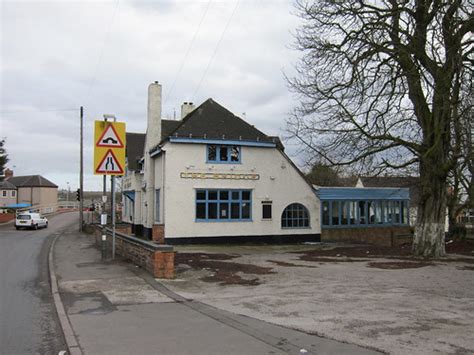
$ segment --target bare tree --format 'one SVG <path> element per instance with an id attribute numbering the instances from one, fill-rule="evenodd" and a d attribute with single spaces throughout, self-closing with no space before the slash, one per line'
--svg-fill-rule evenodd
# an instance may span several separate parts
<path id="1" fill-rule="evenodd" d="M 462 130 L 459 135 L 460 139 L 461 154 L 456 165 L 449 175 L 448 179 L 450 187 L 447 202 L 448 209 L 449 229 L 451 235 L 456 237 L 460 230 L 457 225 L 457 216 L 464 210 L 474 208 L 474 113 L 474 109 L 473 105 L 474 99 L 474 84 L 472 78 L 463 83 L 464 94 L 459 106 L 459 112 Z"/>
<path id="2" fill-rule="evenodd" d="M 444 240 L 445 214 L 447 202 L 447 177 L 457 164 L 462 152 L 461 146 L 464 123 L 459 108 L 463 92 L 463 81 L 473 69 L 473 42 L 471 34 L 474 28 L 472 0 L 358 0 L 297 0 L 296 8 L 303 21 L 296 33 L 296 47 L 304 53 L 296 68 L 297 75 L 289 80 L 291 88 L 299 95 L 300 103 L 288 120 L 288 130 L 291 136 L 301 142 L 309 153 L 334 165 L 357 165 L 372 169 L 372 173 L 390 169 L 401 169 L 415 166 L 419 171 L 422 195 L 418 213 L 413 249 L 415 256 L 437 257 L 445 255 Z"/>
<path id="3" fill-rule="evenodd" d="M 312 166 L 311 170 L 306 174 L 306 178 L 313 184 L 319 186 L 340 186 L 340 177 L 337 169 L 331 167 L 323 164 L 319 162 L 315 162 Z"/>

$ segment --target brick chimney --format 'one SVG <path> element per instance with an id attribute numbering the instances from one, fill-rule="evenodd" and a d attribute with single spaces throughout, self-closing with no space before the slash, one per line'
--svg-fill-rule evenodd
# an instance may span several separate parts
<path id="1" fill-rule="evenodd" d="M 14 173 L 13 175 L 13 171 L 8 168 L 7 167 L 4 171 L 4 179 L 7 180 L 12 177 L 13 177 Z"/>

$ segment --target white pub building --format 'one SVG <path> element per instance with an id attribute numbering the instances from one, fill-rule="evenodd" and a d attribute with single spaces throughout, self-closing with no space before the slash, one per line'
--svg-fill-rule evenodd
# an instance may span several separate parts
<path id="1" fill-rule="evenodd" d="M 286 242 L 319 241 L 321 233 L 320 214 L 320 201 L 303 175 L 284 152 L 284 148 L 278 138 L 266 135 L 210 98 L 196 108 L 192 103 L 184 103 L 181 108 L 181 120 L 162 120 L 161 115 L 161 85 L 155 81 L 148 88 L 147 134 L 127 133 L 127 167 L 123 182 L 123 221 L 131 224 L 133 234 L 169 244 L 211 242 Z"/>

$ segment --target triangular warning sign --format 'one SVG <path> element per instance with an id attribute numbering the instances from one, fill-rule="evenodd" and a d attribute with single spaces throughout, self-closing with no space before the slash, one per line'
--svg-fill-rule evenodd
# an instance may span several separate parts
<path id="1" fill-rule="evenodd" d="M 118 160 L 115 155 L 111 149 L 109 149 L 102 160 L 99 164 L 96 169 L 96 173 L 99 174 L 110 174 L 119 175 L 123 174 L 123 169 L 119 163 Z"/>
<path id="2" fill-rule="evenodd" d="M 103 132 L 96 143 L 97 148 L 98 147 L 106 147 L 123 148 L 124 144 L 123 143 L 112 124 L 109 124 L 105 130 Z"/>

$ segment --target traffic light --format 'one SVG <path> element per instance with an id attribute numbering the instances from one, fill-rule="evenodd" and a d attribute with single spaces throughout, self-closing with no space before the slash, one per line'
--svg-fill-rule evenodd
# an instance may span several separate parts
<path id="1" fill-rule="evenodd" d="M 76 192 L 76 200 L 79 201 L 81 200 L 81 191 L 79 187 Z"/>

